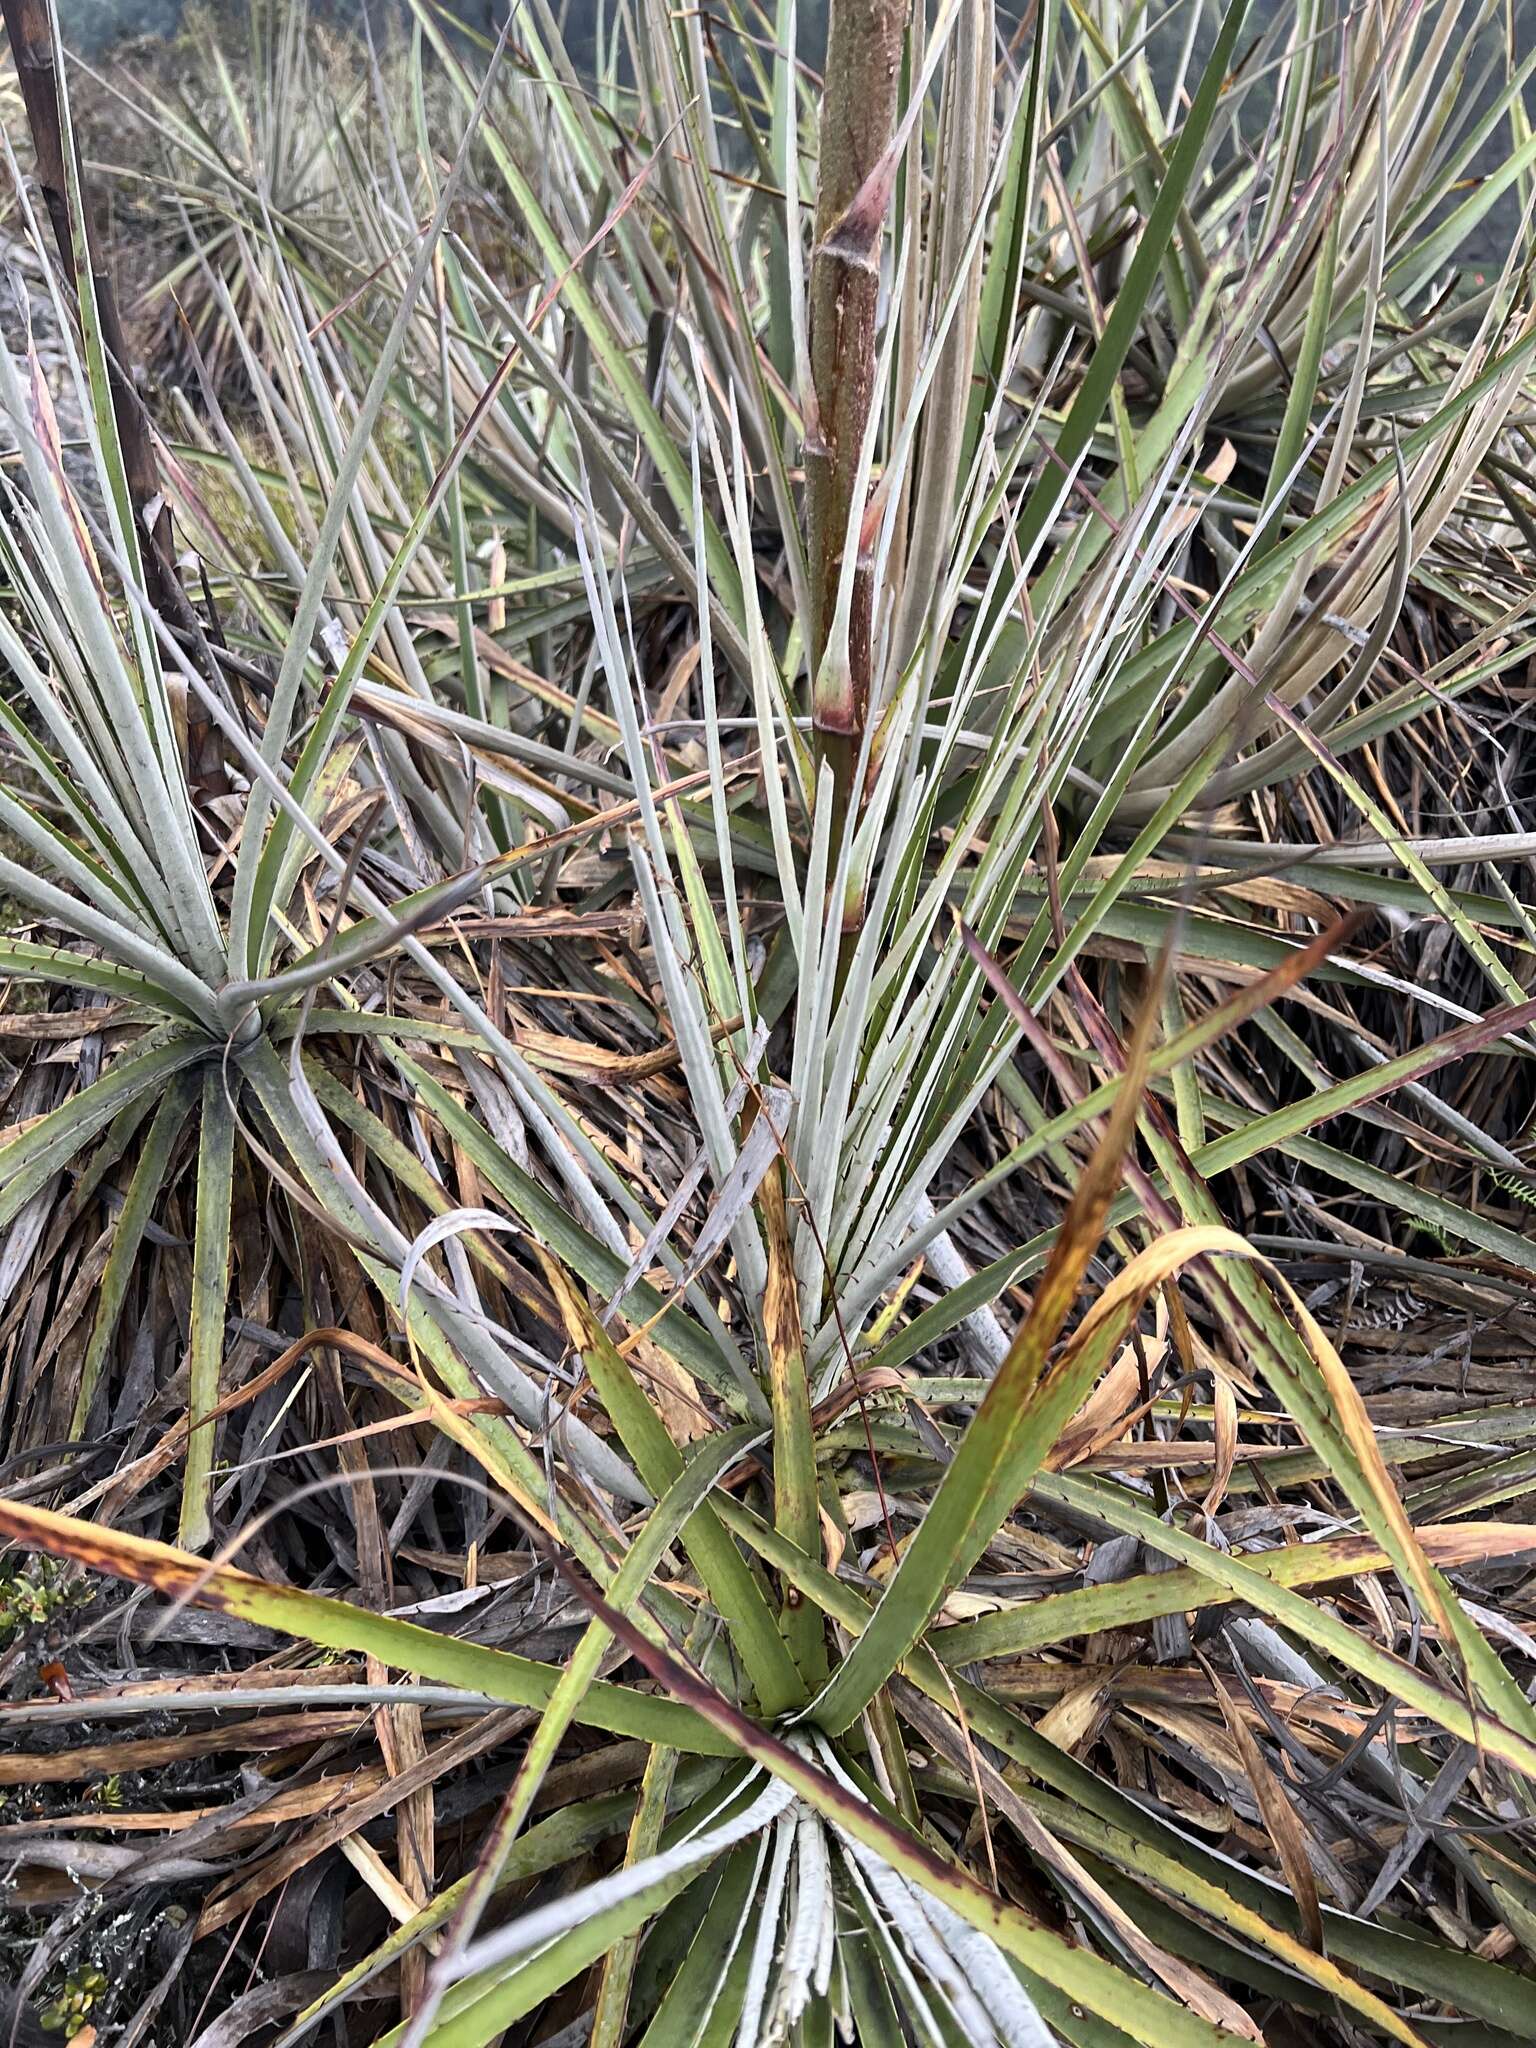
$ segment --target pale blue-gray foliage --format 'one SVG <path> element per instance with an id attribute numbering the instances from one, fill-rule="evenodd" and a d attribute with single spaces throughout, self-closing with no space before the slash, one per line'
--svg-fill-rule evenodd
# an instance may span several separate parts
<path id="1" fill-rule="evenodd" d="M 64 40 L 69 47 L 89 57 L 103 55 L 118 39 L 172 35 L 190 8 L 190 0 L 56 0 Z M 1494 261 L 1508 246 L 1518 224 L 1520 197 L 1513 190 L 1501 198 L 1466 247 L 1472 261 Z M 1153 35 L 1148 51 L 1153 77 L 1160 89 L 1169 87 L 1184 41 L 1179 9 L 1165 15 L 1161 30 Z M 366 8 L 376 23 L 389 14 L 397 0 L 310 0 L 312 13 L 361 22 Z M 570 47 L 578 56 L 597 17 L 597 0 L 571 0 L 562 14 Z M 824 35 L 825 5 L 809 0 L 797 10 L 801 45 L 809 53 L 820 49 Z M 465 25 L 491 27 L 501 19 L 505 0 L 459 0 L 452 11 Z M 1536 0 L 1514 0 L 1516 48 L 1529 48 L 1529 36 L 1536 31 Z M 1249 17 L 1254 32 L 1270 24 L 1291 0 L 1255 0 Z M 1492 170 L 1505 149 L 1507 137 L 1502 126 L 1483 149 L 1479 170 Z M 234 20 L 244 20 L 244 0 L 218 0 Z M 1000 29 L 1016 10 L 1005 1 L 998 8 Z M 1503 13 L 1502 8 L 1488 10 L 1491 28 Z M 1201 40 L 1197 36 L 1195 57 L 1201 56 Z"/>

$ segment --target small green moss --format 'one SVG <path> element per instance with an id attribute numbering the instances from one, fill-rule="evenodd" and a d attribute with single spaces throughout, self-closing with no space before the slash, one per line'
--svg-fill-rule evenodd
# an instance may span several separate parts
<path id="1" fill-rule="evenodd" d="M 42 1624 L 56 1616 L 87 1603 L 91 1597 L 89 1587 L 67 1579 L 62 1563 L 48 1556 L 35 1556 L 15 1569 L 0 1573 L 0 1644 L 19 1631 Z"/>
<path id="2" fill-rule="evenodd" d="M 39 2021 L 44 2030 L 72 2036 L 81 2029 L 107 1989 L 108 1980 L 104 1972 L 94 1964 L 83 1964 L 75 1969 L 64 1981 L 57 1992 L 39 2013 Z"/>

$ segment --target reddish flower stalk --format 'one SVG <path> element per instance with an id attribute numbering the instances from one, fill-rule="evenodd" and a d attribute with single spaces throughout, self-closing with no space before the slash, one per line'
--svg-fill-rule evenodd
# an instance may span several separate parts
<path id="1" fill-rule="evenodd" d="M 880 239 L 889 196 L 889 149 L 895 122 L 907 0 L 832 0 L 820 133 L 819 187 L 809 297 L 809 342 L 812 382 L 807 430 L 807 509 L 811 595 L 810 648 L 813 720 L 819 756 L 831 762 L 834 780 L 834 844 L 847 813 L 870 700 L 872 579 L 867 566 L 857 569 L 845 650 L 840 644 L 823 665 L 833 628 L 850 520 L 862 527 L 864 510 L 853 506 L 861 453 L 871 409 L 876 375 Z"/>

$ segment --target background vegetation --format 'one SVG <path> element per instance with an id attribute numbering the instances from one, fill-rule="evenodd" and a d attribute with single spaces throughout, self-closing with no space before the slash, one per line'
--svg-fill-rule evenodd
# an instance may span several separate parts
<path id="1" fill-rule="evenodd" d="M 584 69 L 543 0 L 488 37 L 422 1 L 369 40 L 263 0 L 133 75 L 68 64 L 43 0 L 5 0 L 18 72 L 4 84 L 14 287 L 0 357 L 2 469 L 0 1359 L 5 1939 L 17 2036 L 122 2043 L 896 2043 L 1507 2043 L 1528 2037 L 1536 1944 L 1532 1326 L 1533 986 L 1531 67 L 1514 19 L 1459 0 L 1306 1 L 1273 21 L 1214 6 L 1049 0 L 1008 21 L 986 0 L 840 0 L 812 69 L 793 5 L 605 9 Z M 1495 208 L 1519 225 L 1489 264 Z"/>

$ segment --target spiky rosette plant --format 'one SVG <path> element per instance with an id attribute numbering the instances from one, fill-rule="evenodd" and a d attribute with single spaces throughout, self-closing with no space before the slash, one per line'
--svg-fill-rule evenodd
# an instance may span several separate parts
<path id="1" fill-rule="evenodd" d="M 407 48 L 291 118 L 335 171 L 336 263 L 291 243 L 202 127 L 156 121 L 208 198 L 183 219 L 238 390 L 189 342 L 195 385 L 155 427 L 156 499 L 135 487 L 91 262 L 57 282 L 89 472 L 67 466 L 49 386 L 24 346 L 0 357 L 23 469 L 5 480 L 6 887 L 22 910 L 0 972 L 67 992 L 82 1072 L 30 1069 L 0 1159 L 19 1439 L 75 1443 L 60 1509 L 0 1500 L 7 1536 L 344 1661 L 244 1675 L 247 1704 L 377 1716 L 378 1759 L 340 1796 L 306 1715 L 284 1839 L 200 1899 L 194 1938 L 245 1926 L 333 1845 L 362 1886 L 345 1953 L 244 1994 L 251 2025 L 332 2026 L 411 2047 L 587 2035 L 594 2041 L 1136 2042 L 1182 2048 L 1264 2037 L 1275 2009 L 1348 2040 L 1438 2040 L 1440 2006 L 1495 2040 L 1518 2024 L 1536 1885 L 1517 1832 L 1536 1762 L 1523 1633 L 1491 1624 L 1480 1579 L 1530 1542 L 1487 1510 L 1525 1491 L 1457 1459 L 1530 1434 L 1523 1409 L 1391 1408 L 1297 1284 L 1294 1250 L 1408 1272 L 1470 1316 L 1502 1314 L 1536 1259 L 1487 1178 L 1529 1193 L 1528 832 L 1494 806 L 1488 702 L 1531 644 L 1507 545 L 1532 350 L 1520 252 L 1450 321 L 1436 280 L 1484 196 L 1439 216 L 1488 126 L 1457 111 L 1461 7 L 1304 8 L 1245 44 L 1244 7 L 1190 10 L 1191 57 L 1165 107 L 1121 9 L 1042 6 L 1006 41 L 989 0 L 837 0 L 820 90 L 798 61 L 795 9 L 626 15 L 584 86 L 543 0 L 482 48 L 419 0 Z M 1475 839 L 1412 829 L 1409 777 L 1462 705 L 1488 813 Z M 1458 1906 L 1380 1914 L 1430 1844 Z M 73 250 L 91 249 L 64 91 L 56 101 Z M 1435 944 L 1435 972 L 1383 944 L 1369 911 Z M 1441 602 L 1474 541 L 1482 559 L 1449 626 Z M 495 1585 L 536 1588 L 497 1641 Z M 1489 118 L 1524 123 L 1516 69 Z M 448 1819 L 495 1804 L 467 1849 Z"/>

